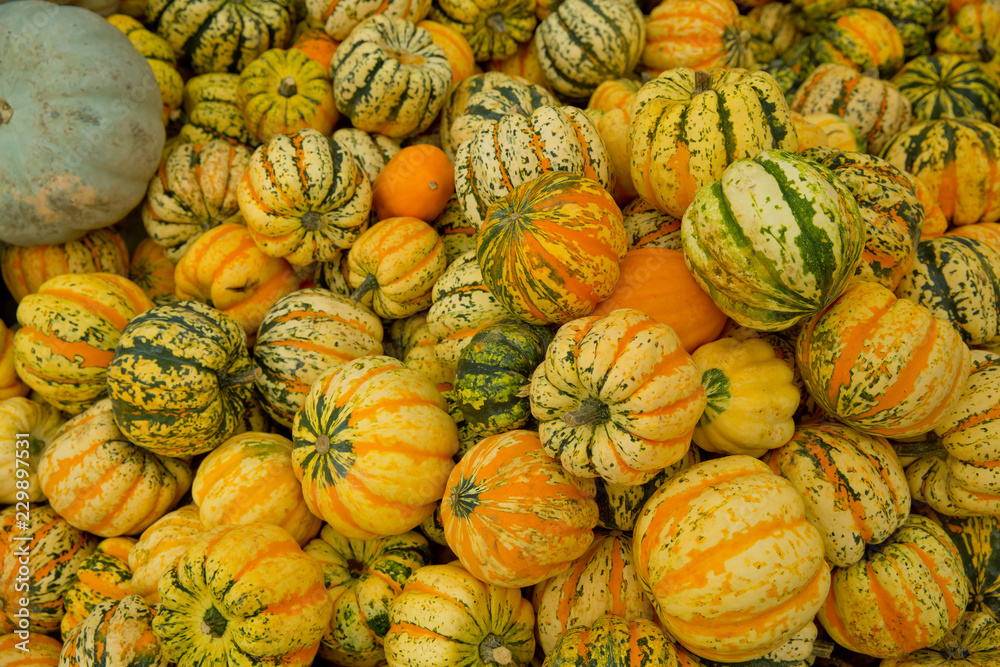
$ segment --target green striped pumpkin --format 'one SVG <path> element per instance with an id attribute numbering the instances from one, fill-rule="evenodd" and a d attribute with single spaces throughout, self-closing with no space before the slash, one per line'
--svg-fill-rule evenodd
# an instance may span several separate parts
<path id="1" fill-rule="evenodd" d="M 517 53 L 519 44 L 530 40 L 536 28 L 535 0 L 433 0 L 428 18 L 454 29 L 466 38 L 477 62 L 505 59 Z"/>
<path id="2" fill-rule="evenodd" d="M 608 153 L 594 123 L 584 111 L 575 107 L 542 106 L 534 110 L 528 117 L 515 113 L 507 114 L 495 123 L 484 124 L 469 141 L 458 148 L 455 158 L 455 181 L 456 193 L 466 217 L 472 226 L 481 230 L 489 207 L 509 195 L 518 187 L 536 179 L 543 174 L 559 171 L 575 174 L 597 182 L 610 193 L 614 186 L 614 174 Z"/>
<path id="3" fill-rule="evenodd" d="M 989 78 L 977 63 L 967 61 L 954 54 L 940 54 L 931 56 L 923 56 L 910 60 L 890 81 L 910 100 L 916 121 L 935 120 L 941 118 L 965 118 L 995 123 L 1000 119 L 1000 99 L 996 82 Z"/>
<path id="4" fill-rule="evenodd" d="M 166 40 L 178 56 L 178 63 L 191 68 L 197 74 L 216 72 L 239 72 L 262 53 L 272 48 L 285 48 L 291 39 L 294 19 L 291 0 L 149 0 L 146 6 L 146 27 Z"/>
<path id="5" fill-rule="evenodd" d="M 897 296 L 909 299 L 928 308 L 935 317 L 949 322 L 959 330 L 963 339 L 970 347 L 1000 344 L 1000 253 L 981 240 L 953 235 L 944 235 L 920 241 L 916 256 L 895 291 Z"/>
<path id="6" fill-rule="evenodd" d="M 354 127 L 396 138 L 411 136 L 424 131 L 431 125 L 441 109 L 453 77 L 451 65 L 443 49 L 433 42 L 430 32 L 404 19 L 378 14 L 361 22 L 337 48 L 331 61 L 331 69 L 334 97 L 338 110 L 348 118 Z"/>
<path id="7" fill-rule="evenodd" d="M 351 154 L 366 173 L 371 184 L 375 179 L 388 162 L 400 149 L 400 140 L 377 133 L 371 133 L 352 127 L 338 129 L 332 134 L 331 139 Z"/>
<path id="8" fill-rule="evenodd" d="M 923 512 L 943 527 L 956 546 L 970 585 L 970 598 L 968 610 L 977 613 L 983 613 L 1000 622 L 1000 516 L 996 515 L 965 517 L 956 517 L 937 513 L 925 508 Z"/>
<path id="9" fill-rule="evenodd" d="M 179 131 L 179 138 L 182 143 L 203 144 L 219 139 L 245 146 L 254 146 L 259 142 L 250 132 L 244 119 L 242 110 L 237 103 L 239 80 L 239 74 L 221 72 L 203 74 L 191 77 L 185 84 L 182 97 L 183 103 L 183 124 Z"/>
<path id="10" fill-rule="evenodd" d="M 588 658 L 600 656 L 600 667 L 631 667 L 635 665 L 655 665 L 659 667 L 681 667 L 697 664 L 697 660 L 676 644 L 654 622 L 644 619 L 628 620 L 612 614 L 603 614 L 592 625 L 572 628 L 561 635 L 542 663 L 542 667 L 586 667 L 592 663 Z"/>
<path id="11" fill-rule="evenodd" d="M 682 219 L 681 236 L 688 266 L 699 285 L 712 297 L 720 309 L 740 325 L 767 331 L 783 330 L 825 308 L 840 295 L 857 269 L 865 244 L 865 225 L 851 191 L 827 169 L 788 151 L 768 150 L 751 159 L 738 160 L 725 169 L 721 179 L 700 190 Z"/>
<path id="12" fill-rule="evenodd" d="M 657 247 L 683 251 L 682 242 L 680 233 L 681 225 L 681 220 L 663 212 L 653 205 L 639 197 L 637 197 L 622 209 L 623 221 L 628 237 L 628 248 Z"/>
<path id="13" fill-rule="evenodd" d="M 206 452 L 221 444 L 240 429 L 253 396 L 254 368 L 246 346 L 246 334 L 237 322 L 214 308 L 196 301 L 180 301 L 151 309 L 133 319 L 125 329 L 108 369 L 108 388 L 116 422 L 129 440 L 158 454 L 180 457 Z"/>
<path id="14" fill-rule="evenodd" d="M 476 250 L 478 232 L 467 219 L 458 198 L 454 194 L 449 199 L 443 211 L 432 223 L 433 227 L 437 230 L 444 244 L 449 263 L 453 262 L 460 256 L 467 252 Z"/>
<path id="15" fill-rule="evenodd" d="M 106 600 L 96 604 L 89 616 L 66 637 L 60 656 L 59 665 L 66 667 L 88 667 L 100 665 L 116 664 L 132 667 L 167 667 L 171 661 L 162 653 L 160 643 L 152 630 L 152 621 L 158 610 L 155 606 L 149 606 L 139 595 L 130 595 L 121 600 Z"/>
<path id="16" fill-rule="evenodd" d="M 930 53 L 933 49 L 931 36 L 947 18 L 948 0 L 852 0 L 850 5 L 878 11 L 888 17 L 899 32 L 904 48 L 904 56 L 907 60 Z"/>
<path id="17" fill-rule="evenodd" d="M 537 26 L 533 41 L 543 75 L 553 91 L 561 97 L 581 101 L 587 99 L 601 82 L 623 76 L 632 71 L 638 63 L 643 51 L 646 27 L 643 14 L 633 0 L 566 0 Z"/>

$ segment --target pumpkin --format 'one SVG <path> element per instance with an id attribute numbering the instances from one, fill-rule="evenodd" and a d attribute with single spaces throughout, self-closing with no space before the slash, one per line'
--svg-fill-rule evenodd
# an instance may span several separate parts
<path id="1" fill-rule="evenodd" d="M 552 92 L 543 72 L 535 44 L 533 39 L 519 44 L 516 52 L 512 55 L 505 58 L 492 60 L 485 64 L 485 72 L 498 72 L 523 79 L 529 83 L 539 86 L 547 91 Z M 536 3 L 536 10 L 540 4 Z"/>
<path id="2" fill-rule="evenodd" d="M 136 246 L 132 254 L 129 264 L 128 278 L 142 289 L 155 305 L 162 305 L 178 300 L 175 291 L 175 282 L 174 277 L 176 264 L 166 256 L 166 249 L 147 237 L 140 241 Z"/>
<path id="3" fill-rule="evenodd" d="M 799 9 L 795 3 L 783 3 L 765 2 L 754 7 L 745 15 L 763 29 L 770 37 L 767 41 L 775 58 L 782 56 L 790 47 L 801 39 L 802 33 L 798 23 Z"/>
<path id="4" fill-rule="evenodd" d="M 452 67 L 452 81 L 453 85 L 472 75 L 475 67 L 475 56 L 470 44 L 464 35 L 453 27 L 433 20 L 424 20 L 417 23 L 417 26 L 430 32 L 434 42 L 444 50 Z"/>
<path id="5" fill-rule="evenodd" d="M 442 496 L 458 445 L 456 425 L 447 412 L 445 401 L 432 383 L 389 356 L 367 356 L 343 364 L 316 379 L 293 423 L 293 464 L 309 509 L 344 536 L 353 539 L 370 539 L 397 534 L 415 528 L 433 512 L 436 501 Z"/>
<path id="6" fill-rule="evenodd" d="M 920 512 L 942 526 L 955 544 L 962 562 L 970 587 L 969 612 L 986 614 L 995 620 L 1000 612 L 1000 540 L 1000 517 L 989 516 L 956 517 L 937 513 L 927 508 Z"/>
<path id="7" fill-rule="evenodd" d="M 248 146 L 255 144 L 256 139 L 250 132 L 246 125 L 241 108 L 237 105 L 237 93 L 239 85 L 239 75 L 231 73 L 208 73 L 191 77 L 185 84 L 183 95 L 183 109 L 185 121 L 178 134 L 182 143 L 205 144 L 214 140 L 225 140 L 233 144 Z"/>
<path id="8" fill-rule="evenodd" d="M 152 629 L 153 618 L 158 612 L 137 595 L 130 595 L 120 600 L 107 600 L 97 603 L 91 613 L 64 639 L 59 664 L 68 667 L 83 667 L 87 665 L 101 664 L 110 652 L 113 656 L 112 660 L 123 665 L 147 665 L 151 667 L 167 667 L 169 661 L 161 652 L 161 646 Z"/>
<path id="9" fill-rule="evenodd" d="M 831 113 L 820 113 L 818 114 L 804 114 L 804 119 L 822 129 L 827 137 L 827 146 L 834 149 L 852 152 L 867 153 L 867 140 L 861 136 L 854 127 L 839 115 Z"/>
<path id="10" fill-rule="evenodd" d="M 823 542 L 819 531 L 806 519 L 803 498 L 787 480 L 774 474 L 765 463 L 745 455 L 736 454 L 698 463 L 670 478 L 654 492 L 640 513 L 633 530 L 633 554 L 639 579 L 652 598 L 662 625 L 683 647 L 700 657 L 728 662 L 747 661 L 763 656 L 796 635 L 815 616 L 830 588 L 830 569 L 825 560 Z"/>
<path id="11" fill-rule="evenodd" d="M 511 57 L 516 51 L 520 43 L 530 41 L 536 27 L 535 0 L 490 0 L 476 3 L 465 0 L 433 0 L 429 14 L 429 18 L 453 29 L 464 37 L 472 50 L 474 60 L 480 62 Z"/>
<path id="12" fill-rule="evenodd" d="M 937 201 L 946 219 L 953 225 L 1000 221 L 1000 128 L 984 121 L 965 119 L 942 118 L 918 123 L 894 136 L 881 152 L 881 156 L 898 168 L 909 172 L 927 187 L 933 199 Z"/>
<path id="13" fill-rule="evenodd" d="M 128 440 L 155 453 L 177 457 L 190 456 L 209 451 L 228 439 L 241 427 L 252 396 L 254 373 L 242 327 L 233 319 L 213 308 L 196 301 L 181 301 L 154 308 L 133 319 L 123 333 L 108 369 L 107 383 L 116 422 Z"/>
<path id="14" fill-rule="evenodd" d="M 793 110 L 805 115 L 832 113 L 841 117 L 847 122 L 863 137 L 870 152 L 877 154 L 887 142 L 900 132 L 909 128 L 913 118 L 911 101 L 890 81 L 862 74 L 850 66 L 837 63 L 825 63 L 815 68 L 798 89 L 789 105 Z"/>
<path id="15" fill-rule="evenodd" d="M 369 133 L 356 128 L 344 128 L 334 131 L 332 139 L 354 156 L 356 160 L 368 176 L 368 181 L 372 183 L 394 154 L 400 150 L 400 140 L 376 133 Z"/>
<path id="16" fill-rule="evenodd" d="M 165 126 L 178 115 L 183 99 L 184 80 L 176 68 L 176 57 L 169 43 L 161 37 L 146 29 L 140 21 L 124 14 L 115 14 L 108 17 L 108 21 L 124 33 L 133 45 L 144 57 L 152 69 L 157 82 L 163 105 L 161 117 Z"/>
<path id="17" fill-rule="evenodd" d="M 911 60 L 892 78 L 892 82 L 911 103 L 916 121 L 935 120 L 941 118 L 968 118 L 996 123 L 1000 118 L 1000 97 L 997 90 L 998 84 L 989 78 L 978 64 L 966 61 L 954 54 L 941 54 L 932 56 L 921 56 Z"/>
<path id="18" fill-rule="evenodd" d="M 305 128 L 314 129 L 324 135 L 330 135 L 338 118 L 328 70 L 300 50 L 275 48 L 264 52 L 241 70 L 236 102 L 242 110 L 248 130 L 262 143 L 267 143 L 277 134 L 291 134 Z"/>
<path id="19" fill-rule="evenodd" d="M 969 351 L 956 329 L 934 317 L 928 309 L 907 299 L 897 299 L 889 289 L 875 283 L 861 281 L 853 284 L 829 307 L 806 322 L 797 340 L 796 360 L 807 388 L 820 406 L 846 424 L 865 433 L 895 438 L 914 436 L 931 431 L 955 407 L 970 372 Z"/>
<path id="20" fill-rule="evenodd" d="M 732 0 L 671 0 L 657 5 L 648 15 L 646 42 L 641 57 L 642 64 L 649 68 L 660 71 L 682 68 L 691 68 L 697 70 L 712 68 L 734 68 L 751 69 L 755 64 L 752 53 L 746 44 L 739 25 L 739 9 Z"/>
<path id="21" fill-rule="evenodd" d="M 430 334 L 426 311 L 422 311 L 405 319 L 394 321 L 390 330 L 390 335 L 397 349 L 396 356 L 405 366 L 431 382 L 442 392 L 452 389 L 456 374 L 454 366 L 437 358 L 436 351 L 438 338 Z"/>
<path id="22" fill-rule="evenodd" d="M 335 40 L 321 28 L 313 27 L 302 30 L 293 40 L 289 48 L 303 52 L 312 60 L 318 64 L 328 73 L 333 54 L 339 45 L 339 40 Z"/>
<path id="23" fill-rule="evenodd" d="M 560 636 L 542 663 L 542 667 L 583 667 L 591 656 L 600 656 L 602 665 L 608 667 L 627 667 L 633 665 L 656 664 L 665 667 L 693 667 L 701 663 L 671 641 L 657 625 L 646 619 L 627 620 L 618 615 L 608 613 L 598 617 L 591 623 L 569 629 Z"/>
<path id="24" fill-rule="evenodd" d="M 290 40 L 294 21 L 288 0 L 254 0 L 236 2 L 229 0 L 148 0 L 146 10 L 147 26 L 167 41 L 178 56 L 178 63 L 190 68 L 195 74 L 223 72 L 239 73 L 264 52 L 272 48 L 284 48 Z"/>
<path id="25" fill-rule="evenodd" d="M 263 407 L 273 419 L 284 426 L 291 426 L 296 412 L 300 409 L 313 382 L 327 370 L 358 357 L 383 354 L 383 327 L 381 321 L 368 309 L 322 288 L 311 288 L 294 292 L 280 299 L 268 311 L 261 323 L 253 353 L 256 366 L 260 371 L 256 385 L 263 399 Z"/>
<path id="26" fill-rule="evenodd" d="M 909 299 L 928 308 L 935 317 L 950 323 L 961 333 L 963 339 L 970 347 L 1000 344 L 1000 252 L 978 239 L 952 235 L 945 235 L 919 242 L 914 260 L 895 291 L 897 297 Z"/>
<path id="27" fill-rule="evenodd" d="M 326 592 L 321 565 L 305 553 L 285 530 L 272 524 L 256 523 L 243 526 L 220 526 L 194 539 L 176 564 L 164 574 L 159 583 L 160 608 L 153 620 L 153 632 L 161 644 L 163 657 L 181 667 L 210 663 L 246 667 L 264 662 L 292 667 L 311 665 L 332 614 L 332 604 Z"/>
<path id="28" fill-rule="evenodd" d="M 186 505 L 164 515 L 143 532 L 128 554 L 128 565 L 132 573 L 131 584 L 132 592 L 142 596 L 149 604 L 157 604 L 160 600 L 157 586 L 161 576 L 175 564 L 185 551 L 189 543 L 205 530 L 200 520 L 200 509 L 195 505 Z"/>
<path id="29" fill-rule="evenodd" d="M 683 247 L 680 235 L 681 220 L 662 212 L 654 205 L 644 200 L 639 196 L 622 208 L 623 221 L 628 237 L 628 248 L 631 250 L 648 247 L 663 248 L 682 251 Z M 626 263 L 635 266 L 635 262 L 627 262 L 627 255 L 621 266 L 623 274 L 627 270 Z M 620 279 L 624 282 L 628 279 L 624 276 Z"/>
<path id="30" fill-rule="evenodd" d="M 480 580 L 456 563 L 423 566 L 414 573 L 390 608 L 390 625 L 384 639 L 385 653 L 389 665 L 395 667 L 418 664 L 435 665 L 527 665 L 536 649 L 533 635 L 534 615 L 530 602 L 522 597 L 519 589 L 497 586 Z"/>
<path id="31" fill-rule="evenodd" d="M 5 435 L 0 443 L 3 453 L 0 459 L 0 504 L 9 505 L 37 502 L 43 501 L 45 496 L 38 484 L 38 461 L 63 424 L 63 418 L 52 406 L 23 397 L 13 396 L 0 401 L 0 433 Z"/>
<path id="32" fill-rule="evenodd" d="M 605 316 L 592 316 L 568 322 L 559 328 L 541 366 L 532 377 L 530 395 L 532 415 L 539 421 L 539 435 L 546 454 L 559 459 L 570 473 L 586 478 L 599 477 L 616 484 L 643 484 L 664 468 L 682 459 L 690 446 L 692 432 L 707 402 L 699 371 L 672 329 L 639 311 L 621 308 Z"/>
<path id="33" fill-rule="evenodd" d="M 76 7 L 61 7 L 50 2 L 32 1 L 5 4 L 0 10 L 0 48 L 4 53 L 4 74 L 0 79 L 0 152 L 9 157 L 0 164 L 0 208 L 6 212 L 0 230 L 0 241 L 20 245 L 60 244 L 77 239 L 87 232 L 117 223 L 142 200 L 146 184 L 155 171 L 165 142 L 159 91 L 151 67 L 123 33 L 95 13 Z"/>
<path id="34" fill-rule="evenodd" d="M 86 619 L 96 605 L 107 600 L 117 602 L 132 594 L 131 579 L 132 574 L 127 561 L 129 552 L 136 542 L 134 538 L 122 537 L 113 537 L 101 541 L 93 552 L 81 565 L 77 571 L 75 580 L 66 591 L 64 607 L 65 613 L 60 625 L 60 636 L 66 641 L 73 629 Z"/>
<path id="35" fill-rule="evenodd" d="M 238 206 L 255 245 L 267 256 L 284 259 L 295 266 L 332 261 L 339 251 L 349 247 L 367 227 L 372 203 L 372 187 L 363 167 L 346 146 L 315 129 L 309 128 L 285 134 L 279 134 L 255 151 L 237 189 Z"/>
<path id="36" fill-rule="evenodd" d="M 129 275 L 129 256 L 125 241 L 120 232 L 113 226 L 88 232 L 76 240 L 59 244 L 28 246 L 5 245 L 0 253 L 0 266 L 4 283 L 13 299 L 19 303 L 25 296 L 36 292 L 45 281 L 58 275 L 101 272 L 122 275 Z"/>
<path id="37" fill-rule="evenodd" d="M 947 234 L 962 237 L 976 239 L 985 243 L 995 250 L 1000 252 L 1000 223 L 977 223 L 979 224 L 966 225 L 953 228 L 947 231 Z"/>
<path id="38" fill-rule="evenodd" d="M 21 506 L 13 505 L 0 509 L 0 606 L 0 627 L 27 630 L 32 633 L 57 634 L 64 614 L 65 595 L 82 563 L 94 552 L 98 539 L 72 526 L 46 504 L 35 504 L 26 513 Z M 26 593 L 30 593 L 26 607 L 22 602 Z M 30 591 L 24 587 L 29 581 Z"/>
<path id="39" fill-rule="evenodd" d="M 995 618 L 981 612 L 967 614 L 939 641 L 931 646 L 914 652 L 902 657 L 885 659 L 880 663 L 880 667 L 959 667 L 979 665 L 988 665 L 1000 658 L 1000 625 Z"/>
<path id="40" fill-rule="evenodd" d="M 73 526 L 102 537 L 139 534 L 174 506 L 190 488 L 193 475 L 189 461 L 155 454 L 128 441 L 116 424 L 110 400 L 105 398 L 66 423 L 44 452 L 38 467 L 39 486 L 53 508 Z"/>
<path id="41" fill-rule="evenodd" d="M 391 217 L 414 216 L 429 223 L 440 215 L 455 189 L 455 173 L 451 163 L 443 150 L 435 146 L 423 144 L 405 147 L 390 158 L 373 183 L 373 207 L 380 220 Z"/>
<path id="42" fill-rule="evenodd" d="M 824 309 L 840 295 L 857 269 L 865 244 L 865 225 L 851 190 L 824 167 L 787 151 L 767 150 L 750 159 L 737 160 L 725 169 L 720 180 L 700 190 L 682 220 L 681 232 L 686 261 L 697 283 L 709 294 L 723 312 L 739 324 L 764 331 L 783 330 Z"/>
<path id="43" fill-rule="evenodd" d="M 28 395 L 31 390 L 20 378 L 17 374 L 14 362 L 13 341 L 13 333 L 0 321 L 0 400 L 16 397 L 22 397 Z M 0 499 L 0 503 L 5 502 Z"/>
<path id="44" fill-rule="evenodd" d="M 330 625 L 323 637 L 319 652 L 320 657 L 335 664 L 357 667 L 374 667 L 384 660 L 382 641 L 390 626 L 389 611 L 406 583 L 417 570 L 428 564 L 430 557 L 428 543 L 424 537 L 413 532 L 371 540 L 348 539 L 325 525 L 320 537 L 305 544 L 304 551 L 322 565 L 325 584 L 333 609 Z"/>
<path id="45" fill-rule="evenodd" d="M 42 635 L 31 636 L 30 639 L 23 639 L 26 635 L 20 635 L 14 632 L 0 636 L 0 664 L 4 667 L 12 667 L 16 665 L 23 667 L 58 667 L 62 643 L 53 637 Z"/>
<path id="46" fill-rule="evenodd" d="M 762 72 L 717 68 L 706 71 L 677 67 L 644 84 L 632 104 L 630 141 L 631 176 L 639 196 L 675 218 L 681 218 L 692 201 L 697 190 L 721 177 L 725 168 L 733 161 L 754 156 L 763 150 L 776 148 L 794 152 L 798 150 L 798 141 L 788 114 L 788 107 L 781 90 L 774 78 Z"/>
<path id="47" fill-rule="evenodd" d="M 889 78 L 902 66 L 904 58 L 904 46 L 900 32 L 886 15 L 876 10 L 857 6 L 852 6 L 836 13 L 819 28 L 811 45 L 813 61 L 817 63 L 842 63 L 862 72 L 875 68 L 883 78 Z"/>
<path id="48" fill-rule="evenodd" d="M 1000 86 L 1000 18 L 1000 9 L 992 2 L 973 2 L 970 6 L 959 9 L 952 17 L 950 24 L 944 27 L 935 37 L 935 46 L 939 52 L 959 55 L 970 61 L 981 63 L 985 72 Z"/>
<path id="49" fill-rule="evenodd" d="M 829 143 L 825 130 L 809 121 L 801 114 L 795 111 L 790 111 L 790 117 L 794 125 L 796 134 L 799 140 L 799 153 L 815 147 L 826 147 Z"/>
<path id="50" fill-rule="evenodd" d="M 385 16 L 403 20 L 416 24 L 426 16 L 430 7 L 430 0 L 390 0 L 386 2 L 380 2 L 369 0 L 304 0 L 303 4 L 308 14 L 308 18 L 316 22 L 330 36 L 341 43 L 347 38 L 354 28 L 368 18 L 380 14 Z"/>
<path id="51" fill-rule="evenodd" d="M 581 176 L 596 182 L 610 193 L 614 188 L 614 173 L 607 151 L 594 123 L 587 114 L 578 108 L 567 106 L 555 107 L 543 106 L 534 110 L 529 117 L 511 112 L 495 122 L 483 124 L 471 139 L 458 148 L 455 157 L 455 190 L 466 217 L 474 227 L 481 230 L 491 206 L 544 174 L 561 171 Z"/>
<path id="52" fill-rule="evenodd" d="M 467 252 L 476 250 L 478 238 L 478 231 L 465 216 L 460 203 L 453 194 L 446 204 L 442 212 L 431 224 L 438 232 L 442 239 L 448 259 L 449 264 L 459 257 Z"/>
<path id="53" fill-rule="evenodd" d="M 489 209 L 478 238 L 477 255 L 485 283 L 497 301 L 518 318 L 533 324 L 563 323 L 592 312 L 597 303 L 610 295 L 619 276 L 619 264 L 625 256 L 626 239 L 620 210 L 606 190 L 593 180 L 570 172 L 552 171 L 519 186 Z"/>
<path id="54" fill-rule="evenodd" d="M 642 508 L 651 495 L 666 481 L 675 474 L 700 461 L 702 456 L 698 447 L 691 447 L 685 456 L 674 464 L 663 469 L 648 481 L 640 485 L 632 485 L 612 484 L 599 477 L 594 479 L 597 492 L 595 497 L 599 508 L 599 517 L 598 526 L 607 530 L 631 531 Z"/>
<path id="55" fill-rule="evenodd" d="M 149 183 L 148 196 L 142 207 L 142 223 L 150 238 L 166 248 L 165 255 L 174 262 L 178 262 L 201 234 L 223 223 L 239 221 L 240 212 L 237 197 L 237 187 L 251 159 L 251 153 L 246 147 L 221 140 L 213 140 L 203 144 L 180 144 L 160 166 L 158 173 Z"/>
<path id="56" fill-rule="evenodd" d="M 946 20 L 948 0 L 861 0 L 852 2 L 852 6 L 876 10 L 888 17 L 898 31 L 904 47 L 904 56 L 907 60 L 930 53 L 932 49 L 933 35 Z"/>
<path id="57" fill-rule="evenodd" d="M 535 431 L 515 430 L 487 437 L 466 452 L 449 476 L 441 503 L 441 516 L 448 545 L 471 574 L 485 583 L 507 587 L 521 587 L 539 583 L 564 571 L 591 546 L 598 515 L 593 482 L 574 476 L 546 454 Z"/>
<path id="58" fill-rule="evenodd" d="M 791 4 L 797 9 L 796 22 L 802 29 L 808 32 L 814 32 L 834 14 L 846 8 L 851 4 L 851 0 L 792 0 Z"/>
<path id="59" fill-rule="evenodd" d="M 921 239 L 926 239 L 941 235 L 948 230 L 949 224 L 938 202 L 927 186 L 921 181 L 908 172 L 903 172 L 911 183 L 924 209 L 924 223 L 921 229 Z"/>
<path id="60" fill-rule="evenodd" d="M 444 50 L 434 43 L 429 32 L 403 19 L 379 14 L 371 17 L 351 31 L 334 54 L 331 64 L 333 91 L 338 110 L 346 116 L 356 128 L 400 138 L 420 133 L 431 125 L 444 103 L 444 97 L 452 81 L 451 65 Z"/>
<path id="61" fill-rule="evenodd" d="M 574 628 L 589 627 L 607 613 L 631 622 L 637 619 L 655 620 L 655 611 L 637 578 L 633 563 L 630 536 L 617 531 L 595 533 L 595 538 L 587 552 L 573 563 L 569 569 L 535 586 L 533 592 L 533 603 L 540 646 L 546 655 L 551 654 L 562 634 Z"/>
<path id="62" fill-rule="evenodd" d="M 944 529 L 926 517 L 911 514 L 899 529 L 880 544 L 866 546 L 864 558 L 850 566 L 834 569 L 829 594 L 816 616 L 832 640 L 848 649 L 878 658 L 898 657 L 937 643 L 957 624 L 969 600 L 969 588 L 958 552 Z"/>
<path id="63" fill-rule="evenodd" d="M 553 91 L 562 98 L 584 100 L 604 81 L 620 77 L 632 71 L 639 61 L 646 43 L 646 24 L 641 10 L 631 1 L 619 0 L 566 0 L 537 26 L 533 41 L 543 75 Z"/>
<path id="64" fill-rule="evenodd" d="M 78 414 L 106 392 L 107 370 L 122 332 L 131 319 L 154 306 L 138 286 L 122 276 L 104 273 L 58 275 L 39 286 L 38 292 L 23 298 L 17 310 L 19 328 L 14 335 L 14 364 L 18 375 L 47 401 L 59 409 L 71 414 Z"/>

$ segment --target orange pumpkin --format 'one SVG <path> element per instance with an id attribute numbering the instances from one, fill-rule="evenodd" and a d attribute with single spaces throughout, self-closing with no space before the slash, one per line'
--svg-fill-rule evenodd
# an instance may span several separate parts
<path id="1" fill-rule="evenodd" d="M 310 59 L 316 62 L 329 72 L 330 63 L 339 43 L 330 36 L 321 28 L 312 28 L 305 30 L 295 39 L 290 48 L 304 52 Z"/>
<path id="2" fill-rule="evenodd" d="M 373 187 L 373 205 L 379 220 L 405 216 L 417 218 L 426 222 L 434 221 L 442 212 L 455 190 L 455 174 L 453 166 L 442 149 L 429 144 L 418 144 L 403 148 L 392 157 L 374 180 Z"/>
<path id="3" fill-rule="evenodd" d="M 657 72 L 678 67 L 701 69 L 714 67 L 737 68 L 748 68 L 755 63 L 748 44 L 744 43 L 738 21 L 740 15 L 738 6 L 730 0 L 672 0 L 658 5 L 649 14 L 647 20 L 647 39 L 642 55 L 641 64 Z"/>

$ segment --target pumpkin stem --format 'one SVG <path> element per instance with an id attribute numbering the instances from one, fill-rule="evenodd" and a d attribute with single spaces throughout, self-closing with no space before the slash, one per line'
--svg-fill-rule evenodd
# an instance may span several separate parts
<path id="1" fill-rule="evenodd" d="M 315 442 L 314 445 L 316 452 L 321 455 L 324 455 L 328 453 L 330 449 L 330 437 L 324 434 L 318 437 Z"/>
<path id="2" fill-rule="evenodd" d="M 531 388 L 530 382 L 520 387 L 520 388 L 514 397 L 521 398 L 527 398 L 530 394 L 530 386 Z"/>
<path id="3" fill-rule="evenodd" d="M 374 274 L 369 273 L 362 282 L 352 293 L 350 297 L 355 303 L 359 303 L 368 293 L 378 287 L 378 282 Z"/>
<path id="4" fill-rule="evenodd" d="M 499 33 L 506 34 L 507 30 L 504 21 L 503 15 L 499 13 L 494 13 L 487 18 L 485 22 L 487 26 L 492 30 Z"/>
<path id="5" fill-rule="evenodd" d="M 290 76 L 286 76 L 281 81 L 278 88 L 278 94 L 286 98 L 294 96 L 297 92 L 297 86 L 294 78 Z"/>
<path id="6" fill-rule="evenodd" d="M 922 457 L 927 456 L 944 456 L 947 452 L 941 440 L 935 437 L 931 437 L 927 441 L 911 444 L 901 443 L 897 441 L 894 445 L 894 449 L 897 455 L 909 457 L 914 456 Z"/>
<path id="7" fill-rule="evenodd" d="M 811 651 L 810 656 L 816 658 L 830 658 L 835 647 L 833 642 L 818 640 L 813 643 L 812 651 Z"/>
<path id="8" fill-rule="evenodd" d="M 230 375 L 228 374 L 223 374 L 219 376 L 219 386 L 223 388 L 255 382 L 262 373 L 259 368 L 254 367 L 249 370 L 244 372 Z"/>
<path id="9" fill-rule="evenodd" d="M 321 214 L 311 210 L 304 213 L 301 219 L 301 223 L 304 228 L 309 231 L 318 231 L 326 227 Z"/>
<path id="10" fill-rule="evenodd" d="M 9 103 L 5 99 L 0 99 L 0 126 L 9 122 L 12 116 L 13 110 Z"/>
<path id="11" fill-rule="evenodd" d="M 213 605 L 205 612 L 200 625 L 200 629 L 204 634 L 209 635 L 214 638 L 220 638 L 224 635 L 227 625 L 227 620 Z"/>
<path id="12" fill-rule="evenodd" d="M 570 426 L 579 426 L 589 424 L 595 422 L 602 423 L 608 420 L 610 412 L 606 404 L 594 398 L 587 398 L 581 404 L 580 408 L 574 411 L 567 412 L 562 416 L 562 420 Z"/>
<path id="13" fill-rule="evenodd" d="M 711 74 L 708 72 L 700 70 L 695 70 L 695 81 L 694 94 L 699 94 L 707 91 L 711 89 Z"/>
<path id="14" fill-rule="evenodd" d="M 485 664 L 492 663 L 502 665 L 510 665 L 513 657 L 511 651 L 502 644 L 502 638 L 498 635 L 491 633 L 480 643 L 479 649 L 481 661 Z"/>
<path id="15" fill-rule="evenodd" d="M 948 632 L 939 644 L 940 648 L 939 653 L 949 661 L 960 661 L 964 660 L 970 656 L 972 652 L 962 644 L 955 635 L 954 630 Z"/>

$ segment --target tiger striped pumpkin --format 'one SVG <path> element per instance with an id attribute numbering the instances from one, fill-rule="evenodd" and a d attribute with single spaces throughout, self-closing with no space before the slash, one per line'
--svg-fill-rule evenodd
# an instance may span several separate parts
<path id="1" fill-rule="evenodd" d="M 831 19 L 819 28 L 812 46 L 812 57 L 814 63 L 841 63 L 862 72 L 875 68 L 882 77 L 889 79 L 902 66 L 904 59 L 904 45 L 899 31 L 886 15 L 876 10 L 857 6 L 852 6 L 834 14 Z"/>
<path id="2" fill-rule="evenodd" d="M 65 613 L 60 626 L 61 637 L 65 641 L 75 627 L 84 621 L 97 604 L 106 600 L 119 601 L 132 593 L 131 578 L 132 574 L 127 561 L 129 552 L 136 542 L 135 538 L 121 537 L 113 537 L 101 541 L 93 552 L 81 565 L 76 574 L 76 578 L 66 591 L 64 607 Z"/>

